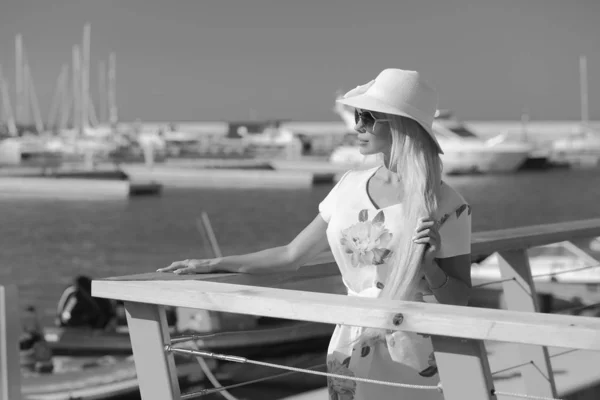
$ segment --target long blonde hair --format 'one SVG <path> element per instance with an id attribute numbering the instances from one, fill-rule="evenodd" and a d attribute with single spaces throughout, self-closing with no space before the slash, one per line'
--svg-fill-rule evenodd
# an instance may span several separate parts
<path id="1" fill-rule="evenodd" d="M 403 219 L 396 222 L 402 225 L 400 233 L 392 242 L 393 247 L 391 256 L 388 262 L 388 274 L 384 282 L 384 287 L 378 297 L 383 299 L 396 300 L 411 300 L 414 295 L 418 282 L 422 275 L 421 264 L 425 246 L 412 241 L 419 218 L 430 216 L 435 218 L 439 204 L 442 170 L 442 163 L 435 143 L 421 125 L 412 119 L 400 116 L 386 115 L 382 118 L 389 119 L 392 143 L 388 169 L 396 174 L 402 188 L 400 194 L 403 207 Z M 373 330 L 367 329 L 362 336 L 381 336 L 381 330 Z"/>

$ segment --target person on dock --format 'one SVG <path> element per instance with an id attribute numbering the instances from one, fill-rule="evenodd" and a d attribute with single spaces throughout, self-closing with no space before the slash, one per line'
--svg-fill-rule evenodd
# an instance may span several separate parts
<path id="1" fill-rule="evenodd" d="M 178 261 L 158 270 L 178 274 L 228 272 L 256 274 L 298 269 L 329 248 L 342 274 L 349 296 L 467 305 L 471 284 L 470 276 L 471 208 L 460 194 L 442 179 L 441 148 L 433 132 L 432 126 L 437 106 L 437 94 L 418 72 L 398 69 L 385 69 L 373 80 L 348 92 L 338 101 L 353 108 L 361 154 L 366 155 L 380 155 L 382 163 L 374 168 L 348 171 L 319 205 L 319 215 L 287 245 L 249 254 L 208 259 Z M 439 381 L 431 340 L 428 336 L 400 331 L 384 331 L 341 325 L 336 327 L 328 349 L 327 364 L 330 373 L 417 385 L 435 386 Z M 329 396 L 331 400 L 404 399 L 442 399 L 443 395 L 437 391 L 379 385 L 328 377 Z"/>
<path id="2" fill-rule="evenodd" d="M 26 307 L 23 313 L 21 321 L 21 332 L 19 341 L 20 359 L 20 365 L 22 369 L 43 373 L 50 373 L 54 370 L 52 350 L 45 339 L 43 330 L 40 324 L 39 317 L 34 306 L 31 305 Z"/>
<path id="3" fill-rule="evenodd" d="M 105 329 L 109 330 L 113 328 L 116 322 L 116 314 L 115 307 L 109 299 L 91 297 L 91 278 L 81 275 L 75 278 L 70 286 L 66 288 L 58 302 L 56 324 L 61 327 L 85 327 L 97 329 Z"/>

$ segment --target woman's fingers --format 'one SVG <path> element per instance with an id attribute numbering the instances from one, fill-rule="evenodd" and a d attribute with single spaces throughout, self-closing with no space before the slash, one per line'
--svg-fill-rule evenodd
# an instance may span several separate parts
<path id="1" fill-rule="evenodd" d="M 201 260 L 197 260 L 188 260 L 178 261 L 173 263 L 167 267 L 158 269 L 157 272 L 172 272 L 176 274 L 182 274 L 205 273 L 210 273 L 211 268 L 209 264 L 209 260 L 199 259 Z"/>
<path id="2" fill-rule="evenodd" d="M 175 270 L 174 273 L 175 274 L 181 275 L 188 274 L 192 274 L 197 273 L 197 268 L 194 266 L 189 266 L 187 267 Z"/>
<path id="3" fill-rule="evenodd" d="M 435 221 L 425 221 L 417 223 L 417 225 L 416 230 L 418 231 L 424 229 L 433 227 L 436 224 Z"/>
<path id="4" fill-rule="evenodd" d="M 190 260 L 184 260 L 182 261 L 178 261 L 174 262 L 168 266 L 166 267 L 157 269 L 157 272 L 172 272 L 177 270 L 181 268 L 185 268 L 188 264 Z"/>
<path id="5" fill-rule="evenodd" d="M 416 237 L 413 241 L 416 243 L 421 244 L 429 244 L 431 247 L 436 248 L 439 246 L 440 242 L 439 236 L 435 234 L 430 236 L 429 235 L 417 238 Z"/>

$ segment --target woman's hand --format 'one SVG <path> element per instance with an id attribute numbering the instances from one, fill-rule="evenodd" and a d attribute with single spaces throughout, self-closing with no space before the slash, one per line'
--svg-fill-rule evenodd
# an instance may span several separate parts
<path id="1" fill-rule="evenodd" d="M 176 274 L 199 274 L 212 273 L 217 272 L 217 267 L 220 261 L 220 258 L 215 258 L 213 259 L 188 259 L 181 261 L 177 261 L 166 267 L 158 269 L 157 272 L 172 272 Z"/>
<path id="2" fill-rule="evenodd" d="M 413 237 L 413 242 L 426 245 L 426 249 L 423 258 L 426 263 L 430 263 L 434 260 L 435 255 L 441 244 L 441 238 L 439 234 L 437 221 L 429 217 L 419 218 L 417 225 L 415 234 Z"/>

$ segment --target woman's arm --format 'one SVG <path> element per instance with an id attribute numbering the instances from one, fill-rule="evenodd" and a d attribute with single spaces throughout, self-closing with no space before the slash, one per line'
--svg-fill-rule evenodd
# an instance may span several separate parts
<path id="1" fill-rule="evenodd" d="M 174 262 L 170 266 L 157 270 L 161 272 L 172 272 L 180 274 L 227 272 L 257 274 L 288 271 L 294 271 L 325 251 L 329 247 L 326 236 L 327 222 L 319 215 L 307 226 L 287 245 L 268 249 L 257 252 L 240 255 L 227 256 L 208 260 L 186 260 Z"/>
<path id="2" fill-rule="evenodd" d="M 216 270 L 220 271 L 258 274 L 276 271 L 295 271 L 315 257 L 323 252 L 329 247 L 326 236 L 327 224 L 320 215 L 317 215 L 313 221 L 307 226 L 287 245 L 248 254 L 223 257 L 217 266 Z"/>
<path id="3" fill-rule="evenodd" d="M 470 254 L 465 254 L 452 257 L 436 259 L 423 265 L 425 277 L 435 297 L 439 303 L 466 306 L 470 297 L 471 281 L 470 273 L 471 263 Z"/>

